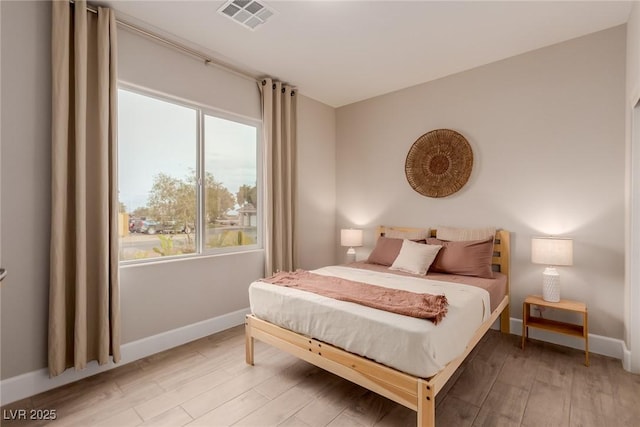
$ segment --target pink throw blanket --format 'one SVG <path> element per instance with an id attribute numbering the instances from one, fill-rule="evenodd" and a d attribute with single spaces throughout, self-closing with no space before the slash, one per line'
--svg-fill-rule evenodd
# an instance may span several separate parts
<path id="1" fill-rule="evenodd" d="M 431 320 L 435 324 L 439 323 L 447 312 L 448 303 L 445 295 L 437 295 L 416 293 L 353 281 L 336 277 L 316 274 L 302 270 L 298 270 L 294 272 L 279 272 L 268 278 L 261 279 L 261 281 L 272 284 L 299 289 L 339 300 L 356 303 L 366 306 L 403 315 Z"/>

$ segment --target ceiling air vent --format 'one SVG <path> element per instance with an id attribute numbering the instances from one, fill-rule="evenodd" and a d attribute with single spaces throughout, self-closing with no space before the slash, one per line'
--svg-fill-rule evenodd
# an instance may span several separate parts
<path id="1" fill-rule="evenodd" d="M 266 22 L 270 17 L 274 15 L 275 11 L 267 6 L 264 2 L 260 2 L 255 0 L 229 0 L 217 11 L 223 15 L 224 15 L 250 29 L 254 30 L 258 27 Z"/>

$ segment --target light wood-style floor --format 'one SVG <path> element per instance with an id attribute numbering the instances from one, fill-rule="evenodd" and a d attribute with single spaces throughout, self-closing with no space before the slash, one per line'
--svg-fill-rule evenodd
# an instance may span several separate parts
<path id="1" fill-rule="evenodd" d="M 414 412 L 351 383 L 296 359 L 256 340 L 256 364 L 252 368 L 244 363 L 244 327 L 237 327 L 98 375 L 12 404 L 2 408 L 6 419 L 9 410 L 39 408 L 57 411 L 57 420 L 48 424 L 63 426 L 276 426 L 415 426 L 416 416 Z M 640 376 L 627 373 L 622 369 L 620 361 L 592 354 L 590 367 L 583 366 L 584 352 L 531 340 L 524 352 L 519 347 L 519 337 L 490 330 L 437 398 L 437 427 L 455 426 L 640 426 Z M 2 426 L 46 425 L 46 423 L 3 420 Z"/>

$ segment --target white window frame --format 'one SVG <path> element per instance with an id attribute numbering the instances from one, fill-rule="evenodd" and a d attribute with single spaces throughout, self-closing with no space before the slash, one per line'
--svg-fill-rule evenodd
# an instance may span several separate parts
<path id="1" fill-rule="evenodd" d="M 210 106 L 182 99 L 178 97 L 121 81 L 118 85 L 118 90 L 124 90 L 187 108 L 196 110 L 196 161 L 195 165 L 197 186 L 196 191 L 196 212 L 195 253 L 191 254 L 174 255 L 131 260 L 119 260 L 120 265 L 122 266 L 199 258 L 225 254 L 249 252 L 263 249 L 264 220 L 263 211 L 263 165 L 262 122 L 257 119 L 229 112 Z M 252 245 L 247 245 L 217 248 L 206 248 L 205 236 L 206 230 L 204 189 L 203 180 L 205 172 L 205 143 L 204 116 L 210 116 L 254 127 L 256 131 L 256 179 L 258 206 L 257 205 L 256 243 Z"/>

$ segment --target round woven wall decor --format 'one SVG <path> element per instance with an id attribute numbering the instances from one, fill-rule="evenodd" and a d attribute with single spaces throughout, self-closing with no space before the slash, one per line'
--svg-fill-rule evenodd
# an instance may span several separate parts
<path id="1" fill-rule="evenodd" d="M 436 198 L 445 197 L 454 193 L 461 189 L 469 179 L 473 164 L 473 153 L 467 140 L 460 133 L 447 129 L 437 129 L 424 134 L 415 141 L 408 153 L 405 165 L 406 178 L 413 189 L 422 195 Z"/>

